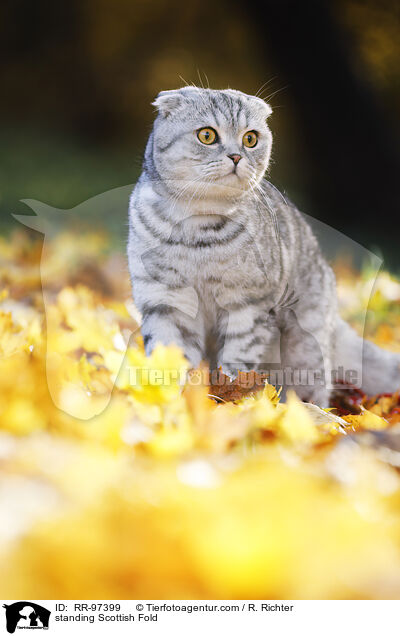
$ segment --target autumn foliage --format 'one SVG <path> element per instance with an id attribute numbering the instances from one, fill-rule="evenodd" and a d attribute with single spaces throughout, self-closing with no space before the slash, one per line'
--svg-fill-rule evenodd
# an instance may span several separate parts
<path id="1" fill-rule="evenodd" d="M 91 234 L 80 237 L 65 233 L 55 238 L 46 252 L 40 273 L 41 244 L 21 233 L 0 241 L 0 310 L 0 524 L 1 594 L 3 598 L 89 598 L 98 599 L 145 598 L 397 598 L 400 593 L 400 402 L 399 395 L 366 396 L 347 387 L 334 397 L 332 411 L 301 403 L 292 392 L 283 404 L 277 391 L 264 377 L 256 376 L 254 386 L 241 389 L 240 382 L 221 388 L 191 381 L 184 384 L 174 370 L 186 371 L 186 362 L 177 347 L 159 347 L 146 359 L 138 326 L 140 320 L 131 299 L 128 279 L 115 274 L 124 257 L 108 250 L 107 237 Z M 380 274 L 370 304 L 369 336 L 384 346 L 400 350 L 400 284 L 386 273 Z M 368 273 L 357 277 L 349 267 L 340 269 L 339 295 L 344 313 L 359 329 L 358 312 L 367 284 Z"/>

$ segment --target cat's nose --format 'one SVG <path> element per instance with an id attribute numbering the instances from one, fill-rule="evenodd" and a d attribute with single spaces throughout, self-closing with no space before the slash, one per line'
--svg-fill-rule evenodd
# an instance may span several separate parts
<path id="1" fill-rule="evenodd" d="M 233 162 L 235 166 L 238 164 L 242 157 L 241 155 L 237 154 L 231 154 L 227 156 L 233 161 Z"/>

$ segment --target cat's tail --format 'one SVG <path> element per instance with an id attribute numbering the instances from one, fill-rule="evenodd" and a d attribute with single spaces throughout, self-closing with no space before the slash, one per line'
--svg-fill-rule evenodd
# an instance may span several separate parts
<path id="1" fill-rule="evenodd" d="M 400 355 L 383 349 L 371 342 L 363 339 L 343 320 L 339 319 L 336 331 L 334 361 L 334 368 L 339 371 L 339 378 L 358 385 L 365 393 L 369 395 L 400 390 Z"/>

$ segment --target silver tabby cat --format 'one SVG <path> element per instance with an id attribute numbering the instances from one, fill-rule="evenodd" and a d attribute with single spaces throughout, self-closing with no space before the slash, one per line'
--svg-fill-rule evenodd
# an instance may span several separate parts
<path id="1" fill-rule="evenodd" d="M 193 368 L 206 359 L 213 368 L 220 366 L 231 375 L 240 370 L 265 370 L 287 388 L 292 386 L 301 398 L 326 407 L 333 379 L 350 380 L 369 394 L 400 389 L 399 357 L 361 339 L 338 315 L 334 274 L 322 255 L 311 229 L 299 211 L 280 194 L 264 177 L 271 155 L 272 136 L 266 121 L 272 110 L 263 100 L 235 90 L 216 90 L 186 87 L 160 93 L 154 103 L 158 112 L 146 149 L 142 173 L 131 197 L 128 254 L 135 303 L 142 314 L 142 331 L 147 355 L 159 343 L 180 345 Z"/>

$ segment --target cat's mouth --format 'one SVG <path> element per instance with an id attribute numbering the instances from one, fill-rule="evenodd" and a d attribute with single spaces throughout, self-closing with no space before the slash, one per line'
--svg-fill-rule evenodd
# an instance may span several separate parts
<path id="1" fill-rule="evenodd" d="M 222 176 L 225 177 L 229 177 L 233 175 L 237 177 L 239 180 L 241 179 L 238 173 L 236 165 L 235 167 L 224 175 Z"/>
<path id="2" fill-rule="evenodd" d="M 248 176 L 246 175 L 240 174 L 236 167 L 235 168 L 218 175 L 216 173 L 213 178 L 213 183 L 215 187 L 222 187 L 239 191 L 243 191 L 243 189 L 247 189 L 248 183 Z M 209 187 L 212 187 L 211 183 Z"/>

